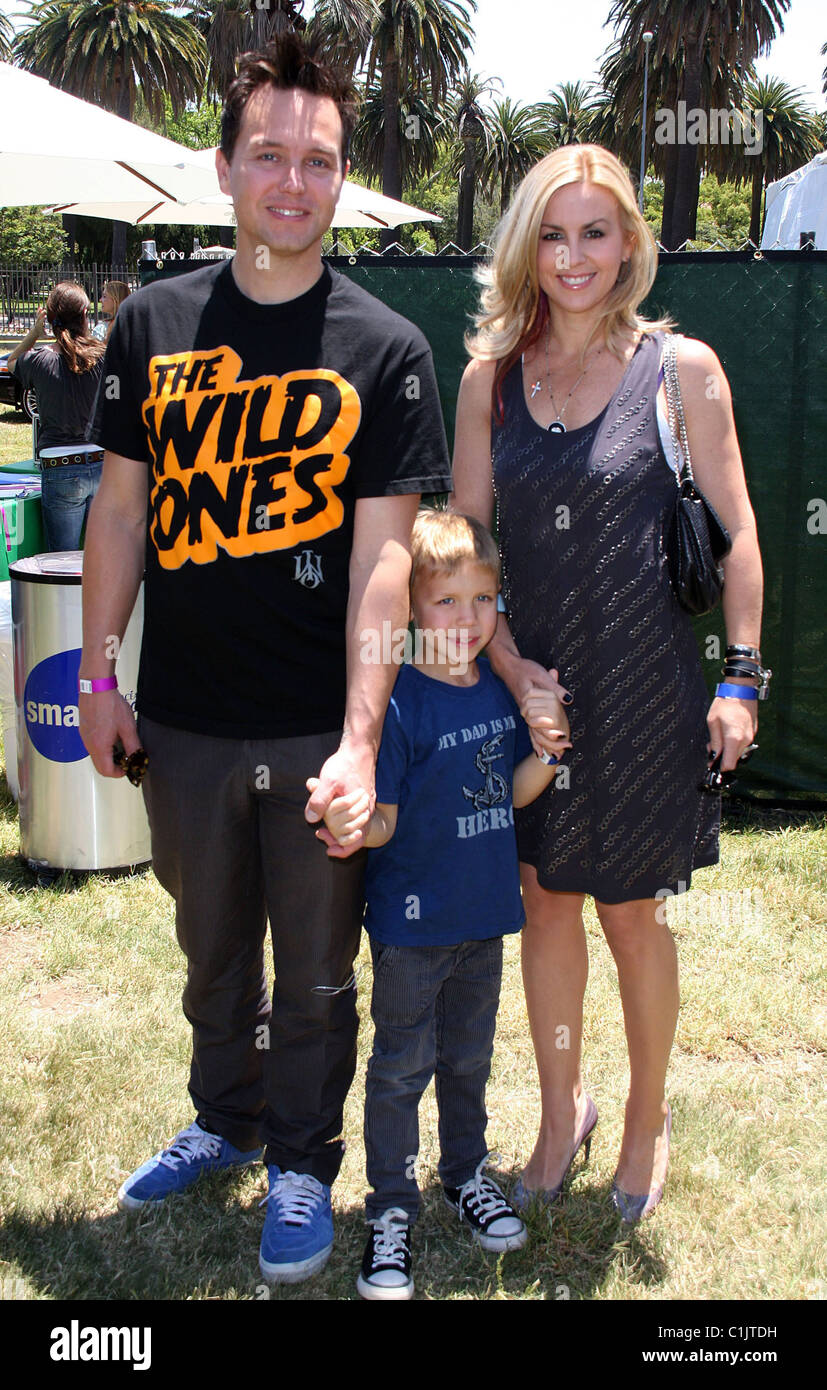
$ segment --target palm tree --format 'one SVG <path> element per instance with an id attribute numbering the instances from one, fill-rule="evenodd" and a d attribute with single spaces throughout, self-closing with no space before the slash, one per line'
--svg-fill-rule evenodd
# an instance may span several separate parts
<path id="1" fill-rule="evenodd" d="M 150 115 L 161 122 L 164 112 L 163 92 L 169 97 L 174 113 L 181 113 L 188 101 L 198 101 L 206 75 L 207 57 L 203 40 L 191 23 L 174 12 L 177 7 L 168 0 L 40 0 L 30 13 L 30 23 L 16 38 L 13 49 L 18 63 L 56 86 L 130 120 L 138 89 Z M 126 251 L 126 223 L 114 222 L 113 226 L 112 265 L 123 265 Z"/>
<path id="2" fill-rule="evenodd" d="M 466 68 L 455 84 L 448 102 L 448 112 L 444 124 L 453 136 L 449 166 L 452 173 L 459 176 L 459 189 L 456 242 L 463 251 L 470 251 L 473 240 L 474 199 L 481 141 L 487 151 L 489 143 L 490 115 L 479 99 L 493 91 L 495 86 L 501 84 L 499 79 L 484 78 Z"/>
<path id="3" fill-rule="evenodd" d="M 593 84 L 578 82 L 572 83 L 564 83 L 549 92 L 550 102 L 546 105 L 547 116 L 551 126 L 553 146 L 558 146 L 582 142 L 587 139 L 589 124 L 594 112 Z"/>
<path id="4" fill-rule="evenodd" d="M 12 57 L 13 29 L 10 18 L 3 12 L 0 12 L 0 61 L 10 62 Z"/>
<path id="5" fill-rule="evenodd" d="M 206 53 L 203 40 L 191 24 L 177 14 L 173 0 L 38 0 L 30 14 L 30 24 L 15 39 L 15 56 L 20 65 L 84 100 L 94 102 L 126 119 L 131 119 L 138 89 L 152 118 L 161 121 L 164 113 L 163 93 L 169 97 L 175 114 L 200 97 L 206 74 Z"/>
<path id="6" fill-rule="evenodd" d="M 393 198 L 401 198 L 403 178 L 402 131 L 399 105 L 427 87 L 437 108 L 445 101 L 449 88 L 466 65 L 466 54 L 473 36 L 468 9 L 476 10 L 475 0 L 357 0 L 352 0 L 351 63 L 366 62 L 368 88 L 379 75 L 384 112 L 383 129 L 382 192 Z M 335 53 L 342 53 L 342 14 L 347 0 L 318 0 L 311 30 Z M 387 246 L 393 233 L 385 233 L 381 241 Z"/>
<path id="7" fill-rule="evenodd" d="M 495 103 L 491 114 L 488 146 L 480 168 L 483 185 L 490 197 L 499 189 L 501 217 L 505 212 L 510 201 L 512 189 L 551 147 L 545 104 L 522 105 L 508 98 Z"/>
<path id="8" fill-rule="evenodd" d="M 432 170 L 437 156 L 439 138 L 443 121 L 427 89 L 404 94 L 399 108 L 399 134 L 402 159 L 402 184 L 407 187 Z M 381 84 L 374 80 L 364 91 L 359 120 L 350 142 L 350 156 L 354 174 L 370 182 L 379 182 L 382 173 L 385 143 L 385 109 Z"/>
<path id="9" fill-rule="evenodd" d="M 791 0 L 685 0 L 677 5 L 666 0 L 612 0 L 609 18 L 620 31 L 619 40 L 623 49 L 635 54 L 642 69 L 643 32 L 654 31 L 651 59 L 680 69 L 679 99 L 686 102 L 687 111 L 701 106 L 705 56 L 713 69 L 746 77 L 756 56 L 767 50 L 783 23 L 782 15 L 789 10 Z M 690 237 L 697 198 L 698 146 L 685 140 L 677 144 L 671 219 L 664 204 L 664 244 L 673 249 Z"/>
<path id="10" fill-rule="evenodd" d="M 820 148 L 819 127 L 815 111 L 808 107 L 802 98 L 802 94 L 775 77 L 748 82 L 745 91 L 745 98 L 748 109 L 761 119 L 761 146 L 754 154 L 745 154 L 743 147 L 729 147 L 730 158 L 726 170 L 736 183 L 751 182 L 752 190 L 749 237 L 755 246 L 759 244 L 762 225 L 762 197 L 767 184 L 785 176 L 814 157 Z"/>
<path id="11" fill-rule="evenodd" d="M 190 0 L 188 17 L 204 38 L 209 56 L 209 98 L 222 100 L 235 75 L 237 58 L 240 53 L 261 48 L 269 40 L 288 29 L 303 31 L 307 25 L 301 14 L 303 0 L 269 0 L 265 6 L 257 6 L 254 0 Z"/>
<path id="12" fill-rule="evenodd" d="M 600 68 L 604 91 L 593 101 L 590 119 L 584 127 L 584 134 L 590 140 L 610 148 L 632 172 L 636 182 L 640 158 L 643 76 L 643 53 L 616 43 L 606 53 Z M 678 145 L 675 141 L 660 143 L 658 137 L 658 111 L 675 111 L 682 82 L 683 64 L 660 59 L 656 54 L 650 61 L 646 140 L 647 160 L 664 182 L 663 216 L 659 239 L 665 246 L 670 244 L 672 217 L 677 170 Z M 701 96 L 703 109 L 724 109 L 743 101 L 743 91 L 739 74 L 714 65 L 709 48 L 704 55 Z M 689 236 L 694 236 L 700 166 L 696 162 Z"/>

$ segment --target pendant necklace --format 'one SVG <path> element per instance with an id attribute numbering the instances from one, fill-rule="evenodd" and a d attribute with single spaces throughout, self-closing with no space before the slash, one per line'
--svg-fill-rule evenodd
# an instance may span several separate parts
<path id="1" fill-rule="evenodd" d="M 556 413 L 555 419 L 547 427 L 549 433 L 562 434 L 567 433 L 563 417 L 569 401 L 587 372 L 591 363 L 585 367 L 569 392 L 560 410 L 558 410 L 553 396 L 550 379 L 549 354 L 550 332 L 549 332 L 545 349 L 547 388 L 552 406 Z M 538 394 L 543 387 L 539 378 L 531 386 L 531 398 Z M 602 351 L 601 347 L 593 360 L 596 360 Z"/>

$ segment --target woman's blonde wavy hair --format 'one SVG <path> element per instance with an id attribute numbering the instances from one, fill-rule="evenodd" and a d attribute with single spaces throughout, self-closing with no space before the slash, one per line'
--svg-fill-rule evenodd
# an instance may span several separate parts
<path id="1" fill-rule="evenodd" d="M 471 357 L 498 362 L 491 399 L 499 417 L 502 413 L 501 382 L 513 363 L 545 332 L 549 317 L 549 303 L 538 282 L 537 256 L 542 218 L 549 199 L 560 187 L 584 181 L 611 191 L 619 205 L 621 228 L 635 238 L 628 267 L 607 297 L 602 314 L 583 349 L 602 326 L 608 349 L 620 359 L 630 330 L 636 333 L 672 328 L 671 319 L 646 320 L 636 311 L 651 289 L 657 270 L 657 251 L 653 236 L 639 211 L 630 177 L 615 156 L 601 146 L 576 144 L 556 149 L 537 163 L 521 182 L 510 206 L 496 229 L 492 260 L 475 274 L 482 287 L 479 313 L 475 316 L 476 334 L 466 334 L 466 347 Z"/>

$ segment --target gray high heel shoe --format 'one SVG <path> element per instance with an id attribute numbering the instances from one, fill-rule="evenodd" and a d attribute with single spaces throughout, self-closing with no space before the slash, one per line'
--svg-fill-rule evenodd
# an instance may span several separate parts
<path id="1" fill-rule="evenodd" d="M 633 1195 L 625 1192 L 613 1181 L 611 1192 L 611 1198 L 613 1205 L 625 1224 L 633 1225 L 653 1213 L 663 1196 L 663 1184 L 650 1188 L 649 1192 L 641 1195 Z M 671 1135 L 671 1107 L 667 1106 L 666 1130 L 667 1162 Z"/>
<path id="2" fill-rule="evenodd" d="M 530 1189 L 525 1187 L 521 1177 L 516 1183 L 511 1198 L 512 1205 L 519 1210 L 524 1210 L 535 1202 L 547 1207 L 558 1200 L 578 1152 L 582 1146 L 585 1150 L 585 1161 L 589 1159 L 592 1135 L 598 1121 L 597 1107 L 591 1097 L 587 1096 L 586 1110 L 581 1127 L 575 1134 L 575 1140 L 564 1172 L 559 1184 L 552 1189 Z"/>

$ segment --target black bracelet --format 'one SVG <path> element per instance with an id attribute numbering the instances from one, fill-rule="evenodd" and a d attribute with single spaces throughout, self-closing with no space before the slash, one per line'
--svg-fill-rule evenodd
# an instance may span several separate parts
<path id="1" fill-rule="evenodd" d="M 755 679 L 759 679 L 760 668 L 751 667 L 741 663 L 733 661 L 727 661 L 722 668 L 722 674 L 726 677 L 734 676 Z"/>
<path id="2" fill-rule="evenodd" d="M 760 665 L 761 659 L 761 654 L 758 648 L 740 644 L 729 644 L 726 649 L 726 658 L 732 657 L 750 659 Z"/>

